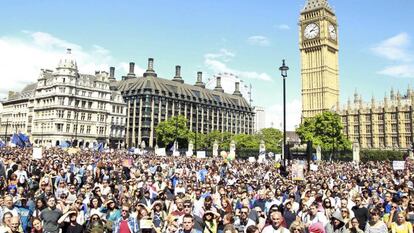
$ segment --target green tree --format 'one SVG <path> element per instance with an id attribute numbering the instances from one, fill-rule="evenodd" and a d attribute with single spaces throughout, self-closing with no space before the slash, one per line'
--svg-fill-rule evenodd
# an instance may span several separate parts
<path id="1" fill-rule="evenodd" d="M 228 151 L 230 147 L 230 143 L 232 139 L 233 135 L 232 133 L 228 132 L 223 132 L 222 135 L 221 141 L 219 141 L 219 146 L 220 150 L 224 150 Z"/>
<path id="2" fill-rule="evenodd" d="M 258 134 L 259 139 L 264 141 L 265 142 L 266 150 L 269 151 L 280 151 L 281 149 L 281 142 L 283 135 L 281 131 L 277 129 L 271 128 L 264 128 L 259 131 Z"/>
<path id="3" fill-rule="evenodd" d="M 194 147 L 194 151 L 195 149 L 199 150 L 207 147 L 206 139 L 206 135 L 201 133 L 189 132 L 188 137 L 188 141 L 192 140 Z M 196 137 L 197 135 L 197 140 L 196 140 L 195 136 Z"/>
<path id="4" fill-rule="evenodd" d="M 236 148 L 240 149 L 244 149 L 248 148 L 251 149 L 255 149 L 259 150 L 260 138 L 255 135 L 242 134 L 238 134 L 233 136 L 233 140 L 234 140 L 236 144 Z"/>
<path id="5" fill-rule="evenodd" d="M 206 135 L 206 143 L 208 148 L 212 148 L 215 140 L 216 141 L 218 142 L 216 143 L 220 143 L 222 140 L 222 133 L 219 131 L 216 130 L 212 131 Z"/>
<path id="6" fill-rule="evenodd" d="M 156 134 L 157 141 L 159 145 L 159 146 L 164 147 L 171 143 L 173 143 L 176 138 L 179 144 L 179 147 L 187 147 L 188 140 L 189 136 L 189 129 L 187 125 L 187 120 L 184 116 L 180 115 L 175 117 L 170 118 L 166 121 L 160 122 L 156 128 L 155 130 Z"/>
<path id="7" fill-rule="evenodd" d="M 304 122 L 300 124 L 296 131 L 300 138 L 303 143 L 308 141 L 312 141 L 314 147 L 319 145 L 323 151 L 343 150 L 350 149 L 351 144 L 342 132 L 343 126 L 341 122 L 340 117 L 338 114 L 327 111 L 310 118 L 306 118 Z"/>

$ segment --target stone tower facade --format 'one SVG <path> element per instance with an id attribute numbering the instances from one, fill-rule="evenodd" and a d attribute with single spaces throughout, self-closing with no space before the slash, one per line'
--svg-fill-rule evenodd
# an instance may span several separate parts
<path id="1" fill-rule="evenodd" d="M 301 70 L 302 92 L 302 118 L 312 117 L 324 111 L 336 110 L 339 105 L 339 78 L 338 55 L 339 48 L 338 43 L 338 33 L 337 20 L 334 12 L 326 0 L 307 0 L 305 6 L 300 15 L 299 30 L 299 44 L 301 56 Z"/>

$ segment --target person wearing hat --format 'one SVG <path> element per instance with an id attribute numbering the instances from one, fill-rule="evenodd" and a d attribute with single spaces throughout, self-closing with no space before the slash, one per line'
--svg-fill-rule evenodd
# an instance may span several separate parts
<path id="1" fill-rule="evenodd" d="M 151 208 L 151 216 L 154 227 L 161 230 L 164 226 L 164 221 L 166 218 L 166 213 L 163 209 L 163 202 L 159 200 L 158 200 L 154 202 Z"/>
<path id="2" fill-rule="evenodd" d="M 206 233 L 217 233 L 218 223 L 217 217 L 218 219 L 220 216 L 217 212 L 210 210 L 209 210 L 205 212 L 203 216 L 204 223 L 204 227 L 203 232 Z"/>
<path id="3" fill-rule="evenodd" d="M 328 233 L 348 233 L 348 229 L 345 226 L 345 222 L 340 212 L 338 211 L 337 211 L 332 214 L 332 215 L 330 223 L 327 224 L 325 228 L 325 232 Z"/>
<path id="4" fill-rule="evenodd" d="M 325 233 L 325 230 L 322 224 L 323 223 L 318 222 L 311 224 L 308 228 L 308 232 L 311 233 Z"/>
<path id="5" fill-rule="evenodd" d="M 106 213 L 106 216 L 107 226 L 111 226 L 110 229 L 112 229 L 112 226 L 113 222 L 114 222 L 121 217 L 121 213 L 119 209 L 118 209 L 114 200 L 113 199 L 109 199 L 104 205 L 104 207 L 102 210 L 103 213 Z"/>

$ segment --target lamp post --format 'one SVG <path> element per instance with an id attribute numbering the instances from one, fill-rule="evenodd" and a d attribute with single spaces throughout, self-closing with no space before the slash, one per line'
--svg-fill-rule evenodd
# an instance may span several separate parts
<path id="1" fill-rule="evenodd" d="M 9 121 L 7 118 L 6 122 L 5 131 L 4 139 L 4 143 L 8 144 L 7 143 L 7 134 Z"/>
<path id="2" fill-rule="evenodd" d="M 278 69 L 280 70 L 283 81 L 283 153 L 283 163 L 285 167 L 286 165 L 286 157 L 287 153 L 286 148 L 286 94 L 285 81 L 287 77 L 287 72 L 289 69 L 289 67 L 285 65 L 285 61 L 283 58 L 282 62 L 282 66 Z"/>
<path id="3" fill-rule="evenodd" d="M 178 135 L 178 130 L 177 132 L 178 128 L 178 116 L 176 116 L 175 123 L 175 139 L 173 147 L 174 145 L 174 153 L 177 149 L 178 145 L 177 139 Z"/>
<path id="4" fill-rule="evenodd" d="M 41 144 L 43 147 L 43 136 L 44 132 L 43 134 L 44 124 L 46 123 L 41 123 Z"/>

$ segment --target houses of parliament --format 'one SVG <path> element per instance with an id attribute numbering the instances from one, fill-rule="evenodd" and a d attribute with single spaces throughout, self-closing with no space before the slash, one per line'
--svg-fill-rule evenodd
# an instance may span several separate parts
<path id="1" fill-rule="evenodd" d="M 299 44 L 301 56 L 302 106 L 302 117 L 305 118 L 314 116 L 325 111 L 333 111 L 339 114 L 344 127 L 343 132 L 351 142 L 360 144 L 360 148 L 397 149 L 408 149 L 413 141 L 413 114 L 414 92 L 409 88 L 404 94 L 393 90 L 380 101 L 375 100 L 373 96 L 371 101 L 363 101 L 361 96 L 356 93 L 345 105 L 341 106 L 339 102 L 339 75 L 338 60 L 339 46 L 338 25 L 336 15 L 327 0 L 308 0 L 300 15 L 299 29 Z"/>

